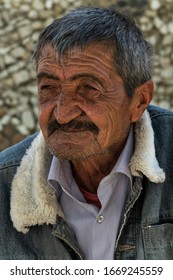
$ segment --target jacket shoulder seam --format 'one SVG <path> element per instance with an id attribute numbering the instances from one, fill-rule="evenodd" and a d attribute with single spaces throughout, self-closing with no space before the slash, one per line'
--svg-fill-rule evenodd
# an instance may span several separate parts
<path id="1" fill-rule="evenodd" d="M 163 116 L 168 116 L 173 117 L 173 112 L 169 112 L 171 113 L 167 112 L 166 113 L 164 112 L 162 113 L 160 113 L 153 115 L 151 113 L 150 117 L 151 119 Z"/>

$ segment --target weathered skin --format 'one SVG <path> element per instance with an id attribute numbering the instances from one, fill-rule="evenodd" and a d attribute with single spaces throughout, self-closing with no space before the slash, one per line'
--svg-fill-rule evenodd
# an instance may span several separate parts
<path id="1" fill-rule="evenodd" d="M 103 43 L 97 44 L 92 43 L 83 50 L 75 49 L 70 53 L 63 56 L 63 58 L 59 61 L 53 47 L 49 45 L 45 46 L 37 66 L 38 83 L 39 93 L 39 123 L 47 144 L 54 155 L 63 158 L 71 160 L 73 173 L 78 185 L 93 193 L 97 191 L 98 185 L 102 178 L 106 176 L 110 172 L 123 148 L 127 138 L 131 124 L 139 119 L 151 100 L 153 92 L 153 85 L 151 81 L 145 83 L 136 89 L 134 94 L 131 98 L 127 95 L 122 78 L 117 74 L 112 61 L 112 55 L 107 46 Z M 70 121 L 75 120 L 75 124 L 82 123 L 79 127 L 73 125 L 60 129 L 49 125 L 56 120 L 61 125 L 68 124 Z M 90 124 L 94 124 L 97 130 L 90 130 L 85 126 L 86 122 Z"/>

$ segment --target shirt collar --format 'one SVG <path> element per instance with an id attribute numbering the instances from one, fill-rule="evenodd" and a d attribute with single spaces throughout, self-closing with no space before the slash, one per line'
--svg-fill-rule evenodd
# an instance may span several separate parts
<path id="1" fill-rule="evenodd" d="M 111 175 L 117 173 L 122 173 L 128 176 L 131 182 L 132 182 L 132 176 L 130 171 L 129 164 L 131 158 L 133 154 L 134 146 L 134 136 L 133 127 L 132 125 L 125 145 L 119 157 L 110 174 Z"/>

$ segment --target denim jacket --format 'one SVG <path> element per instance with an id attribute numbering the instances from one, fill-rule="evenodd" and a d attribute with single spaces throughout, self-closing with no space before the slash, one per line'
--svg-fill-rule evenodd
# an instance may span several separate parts
<path id="1" fill-rule="evenodd" d="M 0 153 L 0 221 L 1 225 L 0 232 L 0 259 L 83 259 L 80 249 L 74 235 L 67 223 L 54 191 L 47 183 L 47 177 L 52 157 L 47 148 L 41 132 L 27 138 L 21 142 L 5 150 Z M 115 243 L 115 248 L 114 259 L 123 260 L 148 259 L 173 259 L 173 112 L 153 106 L 149 106 L 148 110 L 135 125 L 135 146 L 134 153 L 130 162 L 130 167 L 133 178 L 133 186 L 122 214 L 122 222 L 119 230 L 119 234 Z"/>

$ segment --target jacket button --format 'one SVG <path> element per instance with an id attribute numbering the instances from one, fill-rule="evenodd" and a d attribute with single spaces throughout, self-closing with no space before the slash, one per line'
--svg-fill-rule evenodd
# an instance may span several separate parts
<path id="1" fill-rule="evenodd" d="M 104 217 L 105 216 L 101 215 L 97 217 L 97 221 L 98 223 L 102 223 L 104 221 Z"/>

